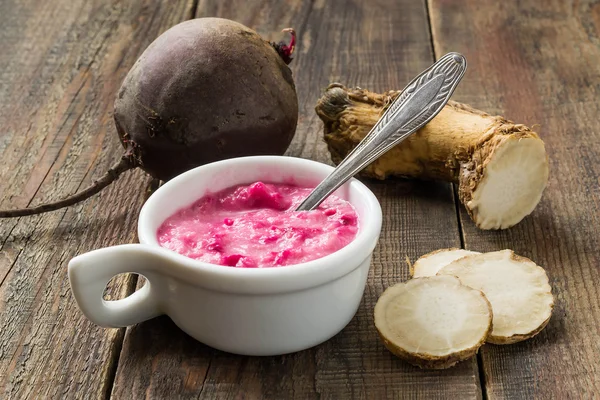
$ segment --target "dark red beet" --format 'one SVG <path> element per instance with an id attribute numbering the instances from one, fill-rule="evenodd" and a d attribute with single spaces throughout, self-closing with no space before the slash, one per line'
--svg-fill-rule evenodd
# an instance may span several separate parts
<path id="1" fill-rule="evenodd" d="M 54 210 L 77 203 L 95 194 L 114 181 L 125 171 L 139 167 L 156 179 L 166 180 L 195 167 L 222 159 L 252 155 L 283 155 L 293 138 L 298 118 L 298 103 L 291 71 L 288 67 L 295 44 L 295 32 L 291 29 L 283 29 L 293 35 L 290 43 L 271 43 L 264 40 L 254 31 L 237 22 L 218 18 L 199 18 L 178 24 L 163 33 L 141 55 L 127 75 L 118 93 L 114 108 L 114 117 L 119 137 L 125 149 L 122 159 L 90 187 L 63 200 L 26 209 L 0 211 L 0 218 L 30 215 Z"/>
<path id="2" fill-rule="evenodd" d="M 197 166 L 222 159 L 249 155 L 284 154 L 294 136 L 298 115 L 298 103 L 291 71 L 271 43 L 264 40 L 254 31 L 236 22 L 218 18 L 201 18 L 184 22 L 166 31 L 147 48 L 125 78 L 115 103 L 115 119 L 118 132 L 126 148 L 132 148 L 141 168 L 154 177 L 165 180 Z M 280 43 L 279 48 L 284 57 L 289 57 L 290 49 Z"/>

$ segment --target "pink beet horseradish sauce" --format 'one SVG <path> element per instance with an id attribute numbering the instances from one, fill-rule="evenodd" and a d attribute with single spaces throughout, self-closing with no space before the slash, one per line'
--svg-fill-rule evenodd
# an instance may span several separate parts
<path id="1" fill-rule="evenodd" d="M 159 245 L 188 257 L 210 263 L 233 267 L 254 268 L 292 265 L 324 257 L 344 247 L 354 239 L 358 230 L 358 215 L 350 203 L 331 194 L 315 211 L 294 211 L 312 189 L 293 185 L 256 182 L 249 185 L 237 186 L 204 196 L 190 206 L 179 211 L 167 219 L 159 228 L 157 235 Z"/>

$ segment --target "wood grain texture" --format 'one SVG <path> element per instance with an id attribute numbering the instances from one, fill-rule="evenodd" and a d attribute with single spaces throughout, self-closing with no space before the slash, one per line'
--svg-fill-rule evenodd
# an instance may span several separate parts
<path id="1" fill-rule="evenodd" d="M 0 3 L 0 39 L 4 47 L 0 57 L 0 204 L 2 208 L 22 207 L 62 197 L 90 184 L 121 156 L 121 149 L 112 120 L 113 101 L 121 81 L 137 57 L 156 35 L 173 24 L 191 16 L 192 1 L 169 2 L 151 1 L 60 1 L 41 2 L 8 0 Z M 127 174 L 100 194 L 74 207 L 36 216 L 0 221 L 0 398 L 102 398 L 109 393 L 124 330 L 108 330 L 97 327 L 84 318 L 76 305 L 68 284 L 66 268 L 69 259 L 85 251 L 114 244 L 136 241 L 135 226 L 148 178 L 138 170 Z M 120 296 L 132 290 L 132 279 L 121 278 L 111 281 L 107 297 Z"/>
<path id="2" fill-rule="evenodd" d="M 328 399 L 443 398 L 481 398 L 476 360 L 472 359 L 448 371 L 428 372 L 412 367 L 392 356 L 379 341 L 374 327 L 372 313 L 377 298 L 385 288 L 408 277 L 407 256 L 414 260 L 422 254 L 441 247 L 461 246 L 451 186 L 446 184 L 413 182 L 398 180 L 384 183 L 367 182 L 381 201 L 384 217 L 382 237 L 376 250 L 363 301 L 355 318 L 338 336 L 315 348 L 285 356 L 258 358 L 236 356 L 211 349 L 185 335 L 166 316 L 151 320 L 127 330 L 112 396 L 116 399 L 169 397 L 235 399 L 299 399 L 322 398 Z M 412 1 L 330 1 L 318 0 L 313 3 L 298 1 L 277 2 L 257 1 L 199 1 L 197 16 L 219 16 L 234 19 L 258 30 L 266 39 L 279 40 L 281 28 L 292 26 L 298 31 L 299 41 L 295 58 L 291 65 L 298 90 L 300 113 L 298 132 L 287 154 L 331 163 L 322 135 L 322 126 L 313 109 L 322 90 L 333 80 L 378 90 L 401 87 L 433 61 L 424 3 Z"/>
<path id="3" fill-rule="evenodd" d="M 545 141 L 550 159 L 549 184 L 540 204 L 532 214 L 512 229 L 499 232 L 478 231 L 463 211 L 461 215 L 466 248 L 485 251 L 509 248 L 547 268 L 556 301 L 555 312 L 546 329 L 532 340 L 509 346 L 484 346 L 482 356 L 487 396 L 491 398 L 535 398 L 542 399 L 593 398 L 600 393 L 600 270 L 600 201 L 600 131 L 598 125 L 600 86 L 600 4 L 590 1 L 529 1 L 513 2 L 445 0 L 429 0 L 436 55 L 451 51 L 464 52 L 470 67 L 455 96 L 457 100 L 528 125 L 538 124 L 541 137 Z"/>

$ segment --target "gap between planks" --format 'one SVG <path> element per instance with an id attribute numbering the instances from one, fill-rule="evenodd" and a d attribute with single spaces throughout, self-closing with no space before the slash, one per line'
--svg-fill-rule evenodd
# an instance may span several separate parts
<path id="1" fill-rule="evenodd" d="M 453 200 L 455 208 L 455 212 L 457 221 L 457 229 L 461 248 L 465 250 L 465 235 L 460 214 L 460 203 L 458 195 L 458 188 L 456 184 L 450 183 L 453 194 Z M 424 0 L 423 2 L 427 19 L 428 29 L 433 63 L 437 58 L 437 53 L 435 44 L 434 33 L 432 26 L 432 21 L 430 11 L 431 6 L 430 1 L 432 0 Z M 486 388 L 486 380 L 481 353 L 479 351 L 476 353 L 477 371 L 480 391 L 482 399 L 488 399 L 488 396 Z"/>

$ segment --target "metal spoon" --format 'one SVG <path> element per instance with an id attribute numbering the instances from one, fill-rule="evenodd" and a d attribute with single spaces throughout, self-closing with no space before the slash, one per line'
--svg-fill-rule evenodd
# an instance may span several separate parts
<path id="1" fill-rule="evenodd" d="M 367 135 L 346 157 L 307 197 L 298 207 L 295 211 L 303 211 L 315 209 L 333 192 L 349 179 L 380 156 L 422 127 L 437 115 L 447 103 L 464 74 L 467 67 L 467 62 L 464 56 L 458 53 L 451 52 L 445 55 L 415 78 L 409 84 L 393 102 Z"/>

